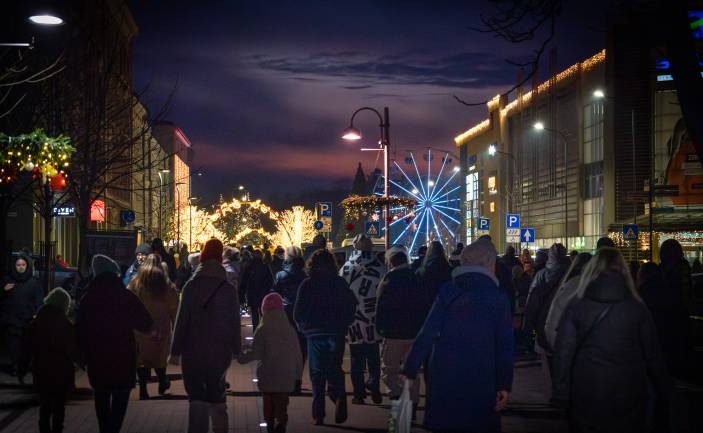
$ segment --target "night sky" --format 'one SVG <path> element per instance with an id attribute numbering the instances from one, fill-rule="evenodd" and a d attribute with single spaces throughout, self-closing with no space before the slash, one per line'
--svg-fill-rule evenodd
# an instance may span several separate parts
<path id="1" fill-rule="evenodd" d="M 373 154 L 358 152 L 359 144 L 349 144 L 339 138 L 355 108 L 368 105 L 375 108 L 390 107 L 392 144 L 401 160 L 405 149 L 420 149 L 429 146 L 454 150 L 453 137 L 487 116 L 485 107 L 467 108 L 454 101 L 452 93 L 468 100 L 483 100 L 513 86 L 518 71 L 504 59 L 524 60 L 536 44 L 515 45 L 467 29 L 479 25 L 480 13 L 491 13 L 491 4 L 485 1 L 249 1 L 188 2 L 189 6 L 173 6 L 174 2 L 130 2 L 140 32 L 132 47 L 136 90 L 150 86 L 145 103 L 154 111 L 162 105 L 167 94 L 175 87 L 175 98 L 167 117 L 180 126 L 196 148 L 195 167 L 202 167 L 204 176 L 194 179 L 194 194 L 214 200 L 220 193 L 228 195 L 242 182 L 259 198 L 294 197 L 302 191 L 350 189 L 357 162 L 362 162 L 367 173 L 383 162 Z M 559 20 L 556 42 L 559 69 L 602 50 L 605 37 L 604 0 L 568 3 Z M 367 146 L 378 140 L 378 121 L 370 112 L 359 114 L 355 125 L 364 131 Z"/>

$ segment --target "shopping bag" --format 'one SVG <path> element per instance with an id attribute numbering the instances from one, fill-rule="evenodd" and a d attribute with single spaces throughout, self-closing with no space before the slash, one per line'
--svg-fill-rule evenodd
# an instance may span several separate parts
<path id="1" fill-rule="evenodd" d="M 397 400 L 393 400 L 391 406 L 391 416 L 389 420 L 389 433 L 411 433 L 413 403 L 410 396 L 409 384 L 406 380 L 400 398 Z"/>

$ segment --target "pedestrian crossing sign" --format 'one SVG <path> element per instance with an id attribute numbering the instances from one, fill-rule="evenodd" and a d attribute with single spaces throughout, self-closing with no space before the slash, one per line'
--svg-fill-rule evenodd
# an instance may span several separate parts
<path id="1" fill-rule="evenodd" d="M 623 239 L 627 241 L 634 240 L 635 242 L 638 238 L 638 226 L 635 224 L 624 224 L 623 227 Z"/>
<path id="2" fill-rule="evenodd" d="M 366 222 L 365 225 L 365 233 L 367 237 L 380 237 L 381 233 L 381 230 L 380 221 L 375 221 L 377 222 Z"/>

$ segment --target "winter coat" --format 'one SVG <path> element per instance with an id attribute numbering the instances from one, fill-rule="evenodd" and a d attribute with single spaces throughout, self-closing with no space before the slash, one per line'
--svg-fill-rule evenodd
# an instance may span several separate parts
<path id="1" fill-rule="evenodd" d="M 326 249 L 327 245 L 324 236 L 318 235 L 313 239 L 312 245 L 307 246 L 304 250 L 303 257 L 306 263 L 315 251 L 319 250 Z"/>
<path id="2" fill-rule="evenodd" d="M 377 343 L 380 339 L 377 333 L 375 324 L 378 286 L 386 267 L 379 261 L 375 253 L 368 251 L 362 251 L 354 250 L 348 260 L 340 270 L 339 275 L 345 280 L 356 297 L 357 303 L 354 321 L 349 328 L 346 341 L 351 344 L 368 343 Z"/>
<path id="3" fill-rule="evenodd" d="M 299 288 L 297 300 L 294 309 L 294 319 L 299 329 L 306 337 L 327 336 L 344 336 L 353 322 L 357 304 L 356 298 L 344 279 L 334 274 L 317 274 L 303 280 Z"/>
<path id="4" fill-rule="evenodd" d="M 223 261 L 223 266 L 225 270 L 226 274 L 227 281 L 234 287 L 239 299 L 239 295 L 241 272 L 241 263 L 238 261 Z"/>
<path id="5" fill-rule="evenodd" d="M 510 304 L 511 310 L 511 314 L 513 314 L 515 310 L 515 298 L 516 300 L 515 292 L 512 280 L 512 268 L 507 266 L 503 261 L 497 259 L 495 266 L 495 275 L 499 283 L 499 289 L 506 293 L 508 297 Z"/>
<path id="6" fill-rule="evenodd" d="M 269 267 L 263 263 L 262 259 L 254 257 L 243 272 L 240 288 L 244 296 L 249 307 L 255 308 L 259 308 L 263 297 L 270 291 L 273 286 L 273 279 Z"/>
<path id="7" fill-rule="evenodd" d="M 661 280 L 643 284 L 640 288 L 640 295 L 651 314 L 657 331 L 667 369 L 671 376 L 684 379 L 687 377 L 687 356 L 689 352 L 688 337 L 688 314 L 681 300 L 670 288 L 666 281 Z"/>
<path id="8" fill-rule="evenodd" d="M 11 326 L 20 327 L 24 327 L 32 318 L 43 303 L 44 293 L 38 281 L 32 276 L 33 272 L 31 260 L 27 259 L 28 266 L 24 273 L 18 274 L 13 264 L 12 272 L 3 279 L 0 288 L 0 323 Z M 14 284 L 14 287 L 8 291 L 3 290 L 7 284 Z"/>
<path id="9" fill-rule="evenodd" d="M 137 345 L 137 363 L 139 367 L 156 368 L 164 368 L 166 367 L 171 345 L 173 325 L 175 321 L 178 308 L 178 295 L 173 286 L 167 288 L 161 298 L 155 298 L 151 296 L 144 290 L 134 290 L 135 295 L 141 300 L 153 321 L 152 333 L 148 334 L 137 332 L 135 334 Z"/>
<path id="10" fill-rule="evenodd" d="M 435 299 L 440 287 L 451 280 L 452 267 L 443 256 L 436 256 L 426 258 L 424 263 L 415 272 L 420 285 L 425 292 L 430 305 Z"/>
<path id="11" fill-rule="evenodd" d="M 250 349 L 246 350 L 238 357 L 238 362 L 244 364 L 255 360 L 259 361 L 257 369 L 258 387 L 263 393 L 289 393 L 293 391 L 296 382 L 301 377 L 303 366 L 303 360 L 296 331 L 290 324 L 283 310 L 272 310 L 263 315 L 260 326 L 255 330 L 253 343 Z"/>
<path id="12" fill-rule="evenodd" d="M 126 288 L 127 285 L 128 286 L 131 281 L 137 276 L 139 268 L 139 264 L 135 259 L 135 261 L 127 270 L 123 276 L 122 281 Z"/>
<path id="13" fill-rule="evenodd" d="M 528 295 L 532 280 L 532 278 L 527 272 L 523 272 L 519 278 L 513 278 L 513 285 L 516 295 L 516 308 L 522 311 L 525 308 Z"/>
<path id="14" fill-rule="evenodd" d="M 524 329 L 528 331 L 536 330 L 537 334 L 537 341 L 541 347 L 551 352 L 551 349 L 545 337 L 544 328 L 553 297 L 563 276 L 568 270 L 570 266 L 569 260 L 566 256 L 558 257 L 550 249 L 549 258 L 545 267 L 536 273 L 531 285 L 527 300 L 524 321 Z"/>
<path id="15" fill-rule="evenodd" d="M 667 407 L 669 382 L 653 321 L 645 305 L 631 294 L 621 274 L 609 273 L 601 276 L 588 286 L 583 299 L 575 298 L 564 313 L 560 322 L 553 363 L 553 399 L 570 405 L 570 414 L 574 432 L 643 432 L 648 398 L 648 378 L 654 386 L 657 401 Z M 610 308 L 598 323 L 594 325 L 603 311 Z"/>
<path id="16" fill-rule="evenodd" d="M 580 275 L 573 275 L 559 288 L 553 298 L 549 310 L 544 326 L 545 338 L 550 348 L 554 348 L 557 336 L 559 322 L 565 310 L 573 298 L 577 291 L 580 279 Z"/>
<path id="17" fill-rule="evenodd" d="M 74 388 L 75 376 L 74 361 L 78 361 L 79 356 L 75 330 L 62 309 L 53 305 L 44 305 L 39 310 L 36 316 L 29 325 L 27 331 L 27 336 L 23 344 L 22 364 L 27 365 L 31 363 L 34 387 L 40 391 L 68 391 Z"/>
<path id="18" fill-rule="evenodd" d="M 292 325 L 295 326 L 295 322 L 293 318 L 294 309 L 300 284 L 307 276 L 305 272 L 305 263 L 301 257 L 296 257 L 289 261 L 284 262 L 282 270 L 276 274 L 273 290 L 281 296 L 283 300 L 284 309 Z"/>
<path id="19" fill-rule="evenodd" d="M 88 285 L 77 314 L 77 327 L 78 341 L 86 362 L 89 381 L 93 389 L 107 391 L 125 391 L 134 387 L 136 374 L 136 347 L 134 331 L 147 332 L 151 329 L 153 323 L 148 312 L 140 300 L 130 291 L 126 289 L 119 277 L 109 273 L 102 273 L 94 278 Z"/>
<path id="20" fill-rule="evenodd" d="M 376 318 L 376 326 L 379 334 L 388 339 L 414 339 L 423 324 L 431 305 L 427 293 L 421 288 L 416 276 L 408 265 L 397 267 L 386 274 L 379 285 Z"/>
<path id="21" fill-rule="evenodd" d="M 239 303 L 233 286 L 226 281 L 226 273 L 220 262 L 213 260 L 208 260 L 197 267 L 192 277 L 184 287 L 181 301 L 178 311 L 171 350 L 172 355 L 181 356 L 181 360 L 184 382 L 187 392 L 191 397 L 199 391 L 203 382 L 223 379 L 233 357 L 239 353 L 241 345 L 240 316 Z M 224 388 L 221 395 L 198 396 L 198 400 L 220 401 L 224 393 Z"/>
<path id="22" fill-rule="evenodd" d="M 272 275 L 274 276 L 278 274 L 283 268 L 284 260 L 280 257 L 276 255 L 274 255 L 270 264 L 269 265 L 270 270 Z"/>
<path id="23" fill-rule="evenodd" d="M 187 264 L 183 264 L 178 268 L 177 275 L 175 282 L 176 289 L 180 292 L 183 288 L 186 283 L 192 275 L 193 270 L 190 265 L 186 263 Z"/>
<path id="24" fill-rule="evenodd" d="M 500 416 L 495 410 L 496 392 L 502 390 L 511 391 L 513 375 L 514 347 L 511 312 L 507 295 L 498 289 L 496 277 L 481 266 L 461 266 L 453 271 L 453 282 L 443 285 L 422 328 L 419 333 L 404 364 L 402 373 L 410 378 L 415 379 L 424 361 L 429 357 L 429 383 L 426 422 L 432 430 L 441 430 L 483 432 L 500 432 Z"/>

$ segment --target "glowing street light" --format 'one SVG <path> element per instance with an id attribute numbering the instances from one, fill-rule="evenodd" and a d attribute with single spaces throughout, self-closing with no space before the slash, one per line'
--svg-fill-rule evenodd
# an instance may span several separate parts
<path id="1" fill-rule="evenodd" d="M 361 131 L 356 128 L 352 126 L 347 127 L 343 132 L 342 138 L 346 140 L 355 141 L 362 139 L 362 136 Z"/>
<path id="2" fill-rule="evenodd" d="M 597 89 L 593 91 L 593 97 L 599 99 L 605 98 L 605 94 L 602 89 Z"/>
<path id="3" fill-rule="evenodd" d="M 41 14 L 29 16 L 28 19 L 31 22 L 38 25 L 51 26 L 55 26 L 60 25 L 64 23 L 63 19 L 55 15 L 50 14 L 46 13 L 47 14 Z"/>
<path id="4" fill-rule="evenodd" d="M 534 129 L 540 131 L 545 130 L 545 127 L 543 122 L 537 121 L 539 122 L 535 122 L 534 126 L 533 124 Z"/>
<path id="5" fill-rule="evenodd" d="M 494 156 L 497 152 L 497 149 L 495 145 L 491 144 L 488 149 L 488 152 L 490 156 Z"/>

